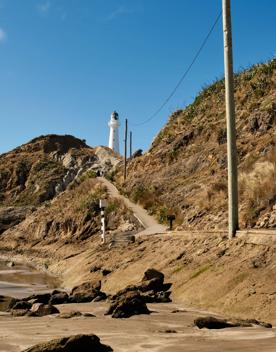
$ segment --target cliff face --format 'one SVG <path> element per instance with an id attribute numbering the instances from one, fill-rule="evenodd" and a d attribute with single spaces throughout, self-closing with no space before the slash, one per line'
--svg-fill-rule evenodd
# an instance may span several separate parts
<path id="1" fill-rule="evenodd" d="M 224 94 L 224 81 L 220 80 L 202 90 L 193 103 L 183 110 L 179 110 L 172 114 L 168 122 L 154 140 L 150 149 L 145 155 L 130 160 L 128 168 L 128 180 L 124 184 L 122 176 L 122 170 L 118 170 L 116 177 L 116 182 L 127 195 L 137 202 L 141 203 L 149 212 L 156 215 L 161 221 L 166 219 L 167 214 L 172 213 L 176 215 L 175 225 L 180 229 L 198 229 L 227 228 L 227 165 L 226 142 L 226 128 Z M 251 227 L 266 227 L 271 228 L 276 226 L 276 147 L 276 59 L 267 63 L 257 65 L 235 76 L 236 123 L 239 170 L 240 225 L 242 228 Z"/>

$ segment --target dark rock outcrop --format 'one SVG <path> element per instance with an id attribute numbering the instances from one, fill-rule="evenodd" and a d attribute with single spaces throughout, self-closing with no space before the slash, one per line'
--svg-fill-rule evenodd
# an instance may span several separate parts
<path id="1" fill-rule="evenodd" d="M 59 311 L 56 307 L 49 304 L 46 305 L 41 303 L 37 303 L 33 304 L 30 310 L 27 314 L 27 315 L 32 316 L 39 316 L 39 317 L 47 315 L 58 314 L 59 312 Z"/>
<path id="2" fill-rule="evenodd" d="M 233 327 L 247 327 L 260 326 L 266 328 L 272 328 L 272 324 L 263 322 L 255 319 L 249 319 L 245 320 L 239 319 L 228 320 L 224 319 L 219 319 L 212 316 L 208 316 L 206 317 L 200 317 L 194 320 L 194 324 L 200 329 L 204 328 L 211 329 L 221 329 Z"/>
<path id="3" fill-rule="evenodd" d="M 44 293 L 42 294 L 34 294 L 23 299 L 21 300 L 28 301 L 32 301 L 32 303 L 39 303 L 48 304 L 51 297 L 51 293 Z"/>
<path id="4" fill-rule="evenodd" d="M 142 279 L 142 281 L 145 281 L 154 279 L 158 279 L 163 282 L 164 280 L 164 274 L 161 272 L 156 270 L 156 269 L 151 268 L 146 270 Z"/>
<path id="5" fill-rule="evenodd" d="M 140 314 L 151 314 L 147 307 L 145 303 L 160 303 L 171 302 L 170 296 L 171 292 L 167 290 L 169 290 L 172 284 L 170 283 L 164 283 L 164 274 L 154 269 L 148 269 L 144 274 L 142 281 L 136 285 L 130 285 L 116 293 L 115 295 L 110 298 L 111 304 L 106 314 L 112 314 L 112 317 L 117 318 L 127 318 L 133 315 Z"/>
<path id="6" fill-rule="evenodd" d="M 140 292 L 127 292 L 127 293 L 121 296 L 120 296 L 116 299 L 114 301 L 110 306 L 107 312 L 106 311 L 106 315 L 112 315 L 112 318 L 128 318 L 134 315 L 146 314 L 150 314 L 150 311 L 148 309 L 144 300 L 139 293 Z"/>
<path id="7" fill-rule="evenodd" d="M 104 300 L 106 299 L 106 295 L 105 293 L 101 291 L 101 281 L 96 281 L 98 282 L 86 282 L 80 285 L 73 288 L 69 297 L 69 302 L 72 303 L 77 303 L 90 302 L 94 300 L 101 301 L 99 300 Z"/>
<path id="8" fill-rule="evenodd" d="M 167 290 L 169 290 L 173 284 L 169 283 L 164 283 L 164 274 L 154 269 L 148 269 L 144 274 L 142 281 L 136 285 L 130 285 L 116 293 L 112 298 L 112 300 L 116 300 L 119 297 L 124 295 L 128 292 L 139 292 L 140 296 L 141 296 L 145 303 L 162 303 L 171 302 L 170 296 L 171 292 Z"/>
<path id="9" fill-rule="evenodd" d="M 0 234 L 1 234 L 8 229 L 18 224 L 23 221 L 26 217 L 28 215 L 32 213 L 35 209 L 34 207 L 23 206 L 21 207 L 5 207 L 0 209 Z"/>
<path id="10" fill-rule="evenodd" d="M 206 316 L 208 317 L 200 317 L 194 320 L 194 324 L 200 329 L 204 328 L 211 329 L 222 329 L 232 327 L 233 327 L 237 326 L 231 323 L 227 322 L 227 320 L 221 319 L 216 318 L 211 316 Z"/>
<path id="11" fill-rule="evenodd" d="M 92 352 L 90 351 L 97 352 L 108 352 L 113 351 L 111 347 L 107 346 L 108 345 L 101 344 L 100 339 L 95 335 L 74 335 L 76 336 L 65 337 L 58 339 L 53 340 L 45 343 L 42 343 L 27 349 L 23 352 Z"/>
<path id="12" fill-rule="evenodd" d="M 58 304 L 64 304 L 68 302 L 69 297 L 67 293 L 62 291 L 54 290 L 52 293 L 51 298 L 50 296 L 49 304 L 53 305 Z"/>
<path id="13" fill-rule="evenodd" d="M 15 302 L 15 303 L 12 307 L 13 310 L 30 309 L 31 309 L 32 305 L 30 302 L 26 301 L 17 301 L 19 302 Z"/>

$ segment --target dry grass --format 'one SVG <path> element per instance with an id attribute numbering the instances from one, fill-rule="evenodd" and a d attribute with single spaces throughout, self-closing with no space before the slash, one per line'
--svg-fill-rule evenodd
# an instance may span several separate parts
<path id="1" fill-rule="evenodd" d="M 262 161 L 254 163 L 254 168 L 249 172 L 241 172 L 239 179 L 239 190 L 240 196 L 244 201 L 245 207 L 242 216 L 245 223 L 253 225 L 255 224 L 260 212 L 268 207 L 272 207 L 275 202 L 276 196 L 276 161 L 270 161 Z"/>

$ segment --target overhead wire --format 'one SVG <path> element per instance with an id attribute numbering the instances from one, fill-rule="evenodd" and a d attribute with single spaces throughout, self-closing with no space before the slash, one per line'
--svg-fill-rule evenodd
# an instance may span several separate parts
<path id="1" fill-rule="evenodd" d="M 163 102 L 158 109 L 145 120 L 143 122 L 137 123 L 131 123 L 131 125 L 136 126 L 140 126 L 148 123 L 156 117 L 166 105 L 174 95 L 180 86 L 195 63 L 206 44 L 222 15 L 222 11 L 220 11 L 220 12 L 216 18 L 209 31 L 205 37 L 199 48 L 196 53 L 191 62 L 185 71 L 172 91 L 168 96 Z"/>

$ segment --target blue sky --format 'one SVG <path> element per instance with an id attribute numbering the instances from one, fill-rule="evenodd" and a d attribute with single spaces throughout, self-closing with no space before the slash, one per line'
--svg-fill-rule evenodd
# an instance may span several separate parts
<path id="1" fill-rule="evenodd" d="M 172 90 L 190 62 L 221 8 L 221 0 L 0 0 L 0 152 L 5 152 L 39 135 L 48 133 L 71 134 L 86 140 L 89 145 L 105 145 L 108 141 L 108 122 L 110 114 L 114 109 L 118 111 L 122 122 L 127 117 L 131 124 L 144 121 L 156 110 Z M 275 0 L 232 0 L 234 55 L 235 70 L 271 58 L 276 54 Z M 134 149 L 147 149 L 154 137 L 173 111 L 190 103 L 202 86 L 223 75 L 223 41 L 220 21 L 200 57 L 175 95 L 158 116 L 148 124 L 140 127 L 130 126 L 133 131 Z M 124 131 L 121 127 L 121 140 Z"/>

